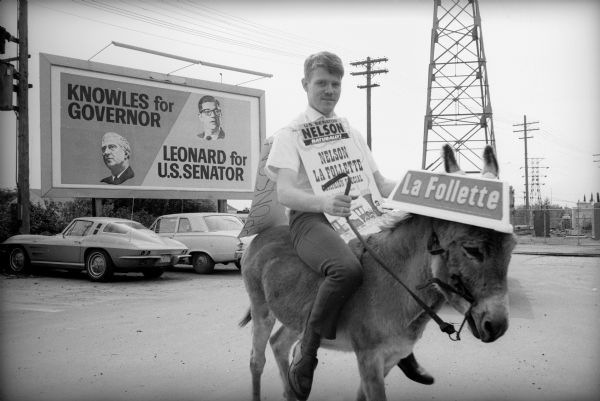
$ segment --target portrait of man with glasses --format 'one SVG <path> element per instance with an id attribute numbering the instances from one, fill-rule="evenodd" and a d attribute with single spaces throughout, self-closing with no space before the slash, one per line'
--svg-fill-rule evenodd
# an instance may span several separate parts
<path id="1" fill-rule="evenodd" d="M 201 131 L 198 135 L 199 138 L 208 140 L 217 139 L 225 139 L 225 133 L 221 126 L 222 118 L 222 112 L 219 101 L 214 96 L 206 95 L 201 97 L 198 103 L 198 107 L 199 111 L 198 115 L 201 123 Z"/>

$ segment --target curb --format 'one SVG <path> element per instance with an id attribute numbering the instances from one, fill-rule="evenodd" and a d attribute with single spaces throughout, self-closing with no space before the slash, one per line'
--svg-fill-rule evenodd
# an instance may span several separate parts
<path id="1" fill-rule="evenodd" d="M 559 252 L 547 252 L 525 251 L 512 251 L 513 254 L 531 255 L 544 256 L 556 256 L 579 257 L 600 257 L 600 253 L 581 253 Z"/>

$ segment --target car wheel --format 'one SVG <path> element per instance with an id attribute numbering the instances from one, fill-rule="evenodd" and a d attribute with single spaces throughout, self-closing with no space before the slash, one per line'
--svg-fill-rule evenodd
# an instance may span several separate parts
<path id="1" fill-rule="evenodd" d="M 28 256 L 25 250 L 21 247 L 15 247 L 10 250 L 9 257 L 9 267 L 11 271 L 18 274 L 22 274 L 27 272 L 29 268 L 30 261 Z"/>
<path id="2" fill-rule="evenodd" d="M 196 273 L 203 274 L 209 274 L 213 272 L 214 268 L 214 262 L 210 256 L 204 253 L 195 253 L 192 258 L 192 265 Z"/>
<path id="3" fill-rule="evenodd" d="M 91 281 L 107 281 L 111 279 L 113 275 L 113 265 L 109 255 L 105 251 L 101 250 L 93 250 L 87 255 L 85 264 L 86 270 L 88 276 Z"/>
<path id="4" fill-rule="evenodd" d="M 164 268 L 154 268 L 150 269 L 143 270 L 143 274 L 145 278 L 151 279 L 155 279 L 161 277 L 164 272 Z"/>

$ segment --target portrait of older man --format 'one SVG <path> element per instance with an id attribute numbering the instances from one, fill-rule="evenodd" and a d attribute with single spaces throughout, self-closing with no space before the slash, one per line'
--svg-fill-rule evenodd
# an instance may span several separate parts
<path id="1" fill-rule="evenodd" d="M 219 102 L 214 96 L 206 95 L 201 97 L 198 103 L 198 107 L 199 111 L 198 115 L 201 123 L 201 131 L 197 136 L 202 139 L 210 140 L 215 139 L 225 139 L 225 133 L 221 125 L 222 123 L 222 110 Z"/>
<path id="2" fill-rule="evenodd" d="M 105 164 L 111 172 L 111 175 L 102 179 L 101 182 L 114 185 L 118 185 L 134 177 L 134 173 L 130 165 L 131 149 L 130 145 L 126 138 L 114 132 L 108 132 L 103 136 L 101 148 L 103 160 Z"/>

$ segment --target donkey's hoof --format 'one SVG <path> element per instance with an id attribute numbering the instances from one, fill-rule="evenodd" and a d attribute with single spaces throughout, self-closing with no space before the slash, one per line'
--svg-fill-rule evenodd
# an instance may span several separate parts
<path id="1" fill-rule="evenodd" d="M 299 341 L 294 348 L 293 355 L 293 359 L 288 372 L 288 381 L 292 391 L 298 400 L 303 401 L 307 400 L 311 391 L 314 372 L 318 363 L 317 357 L 310 355 L 304 355 L 301 350 L 301 345 Z"/>

